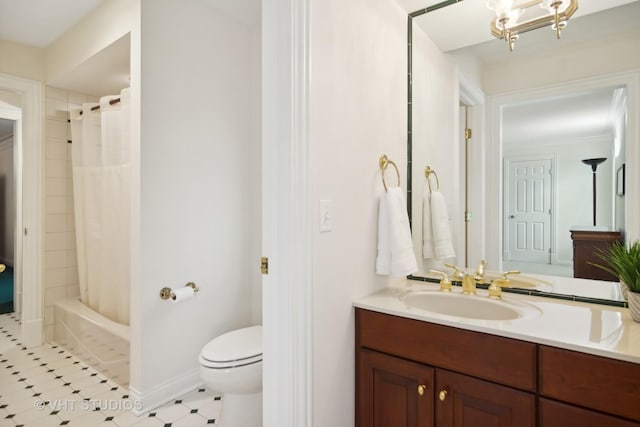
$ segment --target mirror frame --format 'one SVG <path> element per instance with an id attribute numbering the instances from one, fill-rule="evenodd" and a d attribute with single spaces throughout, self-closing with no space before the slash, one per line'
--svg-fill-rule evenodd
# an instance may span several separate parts
<path id="1" fill-rule="evenodd" d="M 413 70 L 412 53 L 413 19 L 425 14 L 457 3 L 464 0 L 446 0 L 431 6 L 427 7 L 408 14 L 407 39 L 407 152 L 407 207 L 410 226 L 413 230 L 412 221 L 412 132 L 413 128 L 412 115 L 413 111 L 412 106 L 413 102 L 412 95 L 412 76 Z M 622 307 L 628 307 L 627 301 L 620 301 L 548 292 L 536 290 L 517 288 L 504 288 L 505 292 L 556 299 L 592 303 L 609 306 Z M 439 279 L 419 276 L 409 275 L 407 279 L 425 282 L 438 283 Z M 629 150 L 627 145 L 627 163 L 629 158 L 637 155 L 636 150 Z M 627 80 L 627 88 L 630 94 L 633 91 L 629 84 L 633 79 L 632 77 L 628 79 L 622 78 L 622 80 Z M 629 215 L 634 209 L 627 205 L 626 214 Z M 495 120 L 495 117 L 491 118 L 490 105 L 489 106 L 487 119 Z M 487 289 L 488 285 L 479 284 L 478 287 Z M 628 129 L 629 136 L 633 133 L 632 129 Z M 454 281 L 454 284 L 460 285 L 460 283 Z M 628 183 L 630 177 L 626 177 Z M 487 208 L 490 211 L 494 208 Z M 493 183 L 488 182 L 489 186 Z"/>

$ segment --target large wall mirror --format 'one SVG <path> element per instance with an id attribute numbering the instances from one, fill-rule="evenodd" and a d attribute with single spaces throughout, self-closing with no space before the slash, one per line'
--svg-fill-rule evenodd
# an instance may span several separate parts
<path id="1" fill-rule="evenodd" d="M 491 36 L 489 26 L 494 13 L 485 7 L 485 1 L 457 0 L 442 1 L 398 0 L 410 12 L 408 22 L 408 203 L 415 251 L 421 268 L 414 277 L 431 279 L 430 269 L 451 271 L 444 264 L 453 264 L 473 274 L 485 259 L 488 279 L 502 271 L 519 270 L 523 273 L 511 283 L 528 292 L 598 300 L 615 304 L 623 301 L 616 283 L 574 278 L 572 230 L 618 231 L 628 240 L 640 239 L 640 198 L 637 194 L 639 157 L 640 27 L 640 1 L 618 0 L 579 0 L 579 10 L 572 16 L 559 41 L 548 27 L 522 34 L 511 53 L 506 43 Z M 437 249 L 444 234 L 455 253 L 435 253 L 433 240 Z M 604 159 L 594 168 L 590 159 Z M 522 234 L 522 230 L 534 230 L 533 235 Z M 436 232 L 437 227 L 449 228 L 443 233 Z"/>

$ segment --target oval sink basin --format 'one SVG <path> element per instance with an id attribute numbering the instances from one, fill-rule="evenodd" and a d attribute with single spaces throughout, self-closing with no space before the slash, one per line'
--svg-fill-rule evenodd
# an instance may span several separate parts
<path id="1" fill-rule="evenodd" d="M 456 294 L 452 293 L 426 292 L 413 292 L 405 295 L 401 298 L 407 306 L 418 309 L 438 314 L 472 319 L 489 320 L 513 320 L 531 316 L 540 313 L 537 308 L 520 302 L 500 300 L 491 300 L 486 297 Z"/>

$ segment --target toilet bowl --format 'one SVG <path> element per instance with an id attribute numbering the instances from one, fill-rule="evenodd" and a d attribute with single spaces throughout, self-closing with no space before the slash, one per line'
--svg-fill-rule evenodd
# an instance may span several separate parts
<path id="1" fill-rule="evenodd" d="M 230 331 L 211 340 L 202 350 L 199 356 L 200 370 L 200 376 L 206 386 L 213 390 L 223 394 L 220 420 L 216 422 L 224 427 L 262 427 L 262 326 L 254 326 L 246 328 Z"/>

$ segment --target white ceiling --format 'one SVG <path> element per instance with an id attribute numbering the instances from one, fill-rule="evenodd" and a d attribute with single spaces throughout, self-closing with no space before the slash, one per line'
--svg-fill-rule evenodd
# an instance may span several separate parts
<path id="1" fill-rule="evenodd" d="M 514 145 L 545 142 L 557 145 L 563 143 L 575 143 L 575 139 L 606 135 L 612 136 L 614 132 L 616 109 L 614 88 L 604 88 L 585 92 L 581 92 L 550 98 L 529 100 L 523 103 L 514 104 L 503 107 L 502 112 L 502 138 L 504 143 Z"/>
<path id="2" fill-rule="evenodd" d="M 36 47 L 45 47 L 49 45 L 105 0 L 0 0 L 0 38 Z"/>

